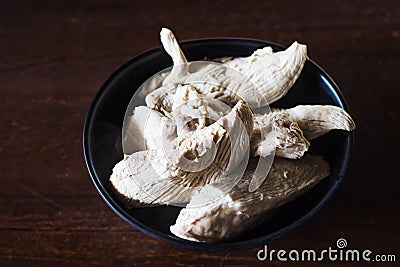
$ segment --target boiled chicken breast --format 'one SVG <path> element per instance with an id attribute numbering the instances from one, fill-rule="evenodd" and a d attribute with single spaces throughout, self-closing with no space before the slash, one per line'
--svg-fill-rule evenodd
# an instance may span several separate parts
<path id="1" fill-rule="evenodd" d="M 339 130 L 352 131 L 355 129 L 355 124 L 353 120 L 349 114 L 343 109 L 339 107 L 335 106 L 327 105 L 300 105 L 293 108 L 285 110 L 298 124 L 307 139 L 311 140 L 323 135 L 332 130 L 339 129 Z"/>
<path id="2" fill-rule="evenodd" d="M 335 129 L 340 130 L 351 131 L 355 129 L 355 123 L 347 112 L 339 107 L 328 105 L 300 105 L 293 108 L 287 109 L 272 109 L 272 112 L 263 115 L 255 114 L 254 119 L 255 124 L 251 140 L 252 155 L 265 157 L 272 154 L 275 148 L 275 155 L 281 157 L 294 159 L 302 157 L 308 149 L 310 145 L 309 141 L 314 139 Z"/>
<path id="3" fill-rule="evenodd" d="M 239 101 L 229 113 L 210 125 L 195 131 L 189 132 L 161 145 L 155 150 L 140 151 L 127 156 L 114 167 L 110 180 L 113 187 L 122 198 L 126 202 L 131 206 L 170 204 L 180 204 L 189 202 L 193 192 L 206 184 L 221 182 L 221 179 L 231 179 L 228 177 L 238 177 L 238 175 L 232 176 L 227 175 L 237 171 L 239 165 L 249 154 L 250 137 L 254 123 L 251 110 L 243 101 Z"/>
<path id="4" fill-rule="evenodd" d="M 170 109 L 170 99 L 175 92 L 175 87 L 172 85 L 183 84 L 189 84 L 195 87 L 203 94 L 209 97 L 218 99 L 231 106 L 232 106 L 240 99 L 244 100 L 252 108 L 262 107 L 278 100 L 284 96 L 288 92 L 299 76 L 307 59 L 307 50 L 306 46 L 295 42 L 285 50 L 274 53 L 270 47 L 256 50 L 253 54 L 247 57 L 240 57 L 229 60 L 224 60 L 223 64 L 213 63 L 209 62 L 207 66 L 199 67 L 193 67 L 194 71 L 190 72 L 190 67 L 176 39 L 170 30 L 163 28 L 161 32 L 161 40 L 165 49 L 172 59 L 174 64 L 170 74 L 166 76 L 163 82 L 163 86 L 148 94 L 146 98 L 146 103 L 148 107 L 157 109 L 162 111 Z"/>
<path id="5" fill-rule="evenodd" d="M 220 118 L 226 115 L 231 109 L 230 107 L 221 102 L 203 95 L 194 87 L 189 85 L 178 85 L 172 100 L 172 105 L 170 113 L 171 118 L 177 127 L 177 133 L 179 136 L 188 132 L 203 128 L 218 120 Z"/>
<path id="6" fill-rule="evenodd" d="M 255 51 L 251 56 L 243 58 L 234 58 L 233 60 L 225 62 L 224 65 L 233 68 L 241 73 L 254 84 L 257 91 L 253 88 L 249 88 L 241 87 L 241 90 L 236 93 L 243 99 L 253 108 L 261 107 L 267 104 L 271 104 L 285 96 L 300 75 L 305 63 L 307 59 L 307 46 L 295 42 L 285 50 L 274 53 L 270 47 L 263 48 Z M 260 93 L 263 97 L 260 99 Z"/>
<path id="7" fill-rule="evenodd" d="M 249 193 L 248 188 L 253 175 L 256 163 L 254 161 L 250 164 L 243 177 L 235 187 L 227 194 L 217 186 L 213 185 L 205 185 L 198 193 L 194 195 L 187 207 L 181 210 L 175 224 L 170 227 L 171 232 L 177 236 L 188 240 L 200 242 L 219 242 L 231 239 L 253 227 L 271 210 L 284 204 L 310 189 L 322 179 L 329 175 L 329 165 L 322 157 L 307 155 L 298 160 L 293 160 L 276 158 L 269 173 L 263 184 L 253 193 Z"/>
<path id="8" fill-rule="evenodd" d="M 276 156 L 281 157 L 294 159 L 301 158 L 308 149 L 310 145 L 308 141 L 303 135 L 303 133 L 298 124 L 288 114 L 283 111 L 277 111 L 262 115 L 256 114 L 254 118 L 255 124 L 251 139 L 251 143 L 252 155 L 265 157 L 274 153 L 274 151 Z"/>
<path id="9" fill-rule="evenodd" d="M 132 116 L 129 117 L 126 123 L 126 129 L 124 129 L 123 140 L 124 154 L 130 154 L 137 151 L 145 150 L 158 149 L 163 139 L 173 140 L 176 136 L 176 127 L 172 120 L 155 110 L 144 106 L 139 106 L 134 109 Z"/>

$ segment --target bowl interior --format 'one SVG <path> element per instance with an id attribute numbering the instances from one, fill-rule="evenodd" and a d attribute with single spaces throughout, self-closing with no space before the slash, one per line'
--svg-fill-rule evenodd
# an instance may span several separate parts
<path id="1" fill-rule="evenodd" d="M 331 174 L 306 194 L 273 211 L 264 222 L 245 234 L 227 243 L 211 244 L 191 242 L 175 237 L 168 229 L 174 223 L 181 208 L 166 206 L 147 208 L 126 209 L 118 200 L 109 184 L 109 177 L 115 164 L 122 159 L 121 138 L 121 131 L 126 109 L 136 89 L 151 76 L 161 70 L 170 66 L 172 61 L 161 47 L 157 47 L 134 58 L 116 70 L 103 85 L 93 100 L 86 117 L 84 133 L 84 148 L 85 158 L 90 175 L 99 193 L 109 206 L 122 218 L 142 231 L 156 238 L 184 247 L 204 250 L 233 249 L 247 248 L 257 246 L 281 235 L 302 223 L 315 213 L 327 200 L 333 193 L 344 176 L 349 163 L 352 146 L 352 134 L 341 131 L 333 131 L 311 142 L 311 148 L 309 153 L 322 155 L 329 163 L 331 168 Z M 287 95 L 270 106 L 284 108 L 302 104 L 331 104 L 347 109 L 346 104 L 338 88 L 328 75 L 312 61 L 307 61 L 301 75 Z M 200 60 L 225 56 L 248 56 L 256 49 L 270 45 L 275 51 L 283 50 L 282 46 L 258 40 L 228 38 L 220 39 L 204 39 L 182 42 L 181 46 L 189 61 Z"/>

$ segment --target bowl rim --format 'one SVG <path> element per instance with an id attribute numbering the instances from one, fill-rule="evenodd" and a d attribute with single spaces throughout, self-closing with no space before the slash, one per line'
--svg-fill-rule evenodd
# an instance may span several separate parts
<path id="1" fill-rule="evenodd" d="M 122 219 L 142 232 L 154 238 L 174 245 L 190 249 L 194 249 L 207 252 L 231 250 L 249 249 L 271 241 L 291 231 L 304 223 L 320 210 L 332 196 L 342 182 L 348 171 L 352 156 L 354 133 L 349 132 L 345 140 L 346 154 L 341 160 L 341 167 L 338 173 L 337 178 L 319 202 L 310 211 L 291 223 L 269 234 L 258 237 L 250 240 L 229 242 L 230 243 L 204 243 L 191 241 L 163 233 L 148 226 L 132 218 L 126 213 L 124 208 L 119 205 L 105 189 L 95 169 L 90 152 L 90 142 L 91 124 L 97 104 L 102 95 L 115 78 L 127 68 L 134 63 L 153 54 L 158 53 L 164 48 L 160 45 L 135 56 L 114 70 L 103 83 L 91 102 L 87 111 L 84 123 L 82 144 L 85 163 L 92 181 L 97 191 L 101 197 L 111 209 L 115 213 Z M 271 46 L 274 48 L 283 49 L 286 47 L 273 42 L 258 39 L 230 37 L 218 37 L 214 38 L 203 38 L 186 40 L 178 42 L 184 51 L 186 46 L 195 44 L 203 46 L 214 42 L 225 42 L 242 44 L 248 42 L 262 46 Z M 349 112 L 349 107 L 342 93 L 337 85 L 333 80 L 320 66 L 310 59 L 306 59 L 316 67 L 330 89 L 331 96 L 337 103 L 342 108 Z"/>

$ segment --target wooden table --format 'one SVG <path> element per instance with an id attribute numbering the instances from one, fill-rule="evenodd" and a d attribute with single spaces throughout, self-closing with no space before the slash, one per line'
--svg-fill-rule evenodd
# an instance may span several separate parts
<path id="1" fill-rule="evenodd" d="M 357 125 L 354 152 L 350 171 L 339 190 L 323 209 L 303 226 L 268 244 L 273 249 L 324 249 L 335 244 L 338 237 L 346 238 L 350 247 L 362 249 L 369 248 L 375 253 L 397 254 L 397 264 L 400 260 L 399 195 L 400 93 L 400 2 L 394 1 L 207 1 L 174 2 L 170 1 L 40 1 L 5 1 L 0 4 L 0 192 L 0 266 L 145 266 L 230 266 L 259 265 L 310 266 L 308 262 L 259 262 L 255 255 L 261 247 L 249 250 L 208 253 L 188 250 L 156 240 L 134 229 L 113 213 L 100 198 L 90 179 L 85 166 L 81 144 L 84 117 L 91 100 L 107 76 L 117 67 L 138 53 L 159 45 L 158 33 L 162 25 L 173 29 L 181 40 L 204 37 L 230 36 L 262 39 L 288 45 L 295 39 L 307 44 L 310 57 L 327 71 L 339 85 L 349 104 Z M 355 263 L 341 263 L 352 267 Z M 383 266 L 394 266 L 393 262 Z"/>

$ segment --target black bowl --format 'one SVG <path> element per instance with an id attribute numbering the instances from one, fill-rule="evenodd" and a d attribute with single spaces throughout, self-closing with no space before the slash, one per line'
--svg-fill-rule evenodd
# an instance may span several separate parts
<path id="1" fill-rule="evenodd" d="M 352 150 L 353 134 L 342 131 L 333 131 L 319 138 L 312 142 L 310 153 L 322 155 L 329 163 L 331 168 L 331 174 L 306 194 L 277 209 L 261 224 L 252 230 L 229 242 L 213 244 L 200 243 L 184 240 L 174 236 L 168 228 L 174 223 L 181 208 L 167 206 L 144 208 L 126 209 L 118 199 L 109 185 L 109 179 L 114 165 L 122 159 L 121 140 L 121 133 L 125 112 L 130 100 L 135 92 L 150 76 L 171 65 L 171 59 L 161 47 L 157 47 L 132 59 L 117 69 L 102 86 L 89 107 L 84 127 L 83 141 L 84 155 L 89 172 L 93 182 L 101 196 L 116 214 L 138 229 L 151 236 L 167 242 L 187 248 L 207 251 L 241 249 L 259 246 L 286 233 L 305 222 L 323 206 L 332 195 L 344 177 L 348 167 Z M 339 106 L 348 110 L 345 100 L 333 80 L 316 64 L 308 60 L 299 78 L 286 96 L 271 106 L 278 107 L 292 107 L 299 104 L 329 104 Z M 217 58 L 224 56 L 248 56 L 256 49 L 270 45 L 275 51 L 283 50 L 283 46 L 259 40 L 232 38 L 217 38 L 215 39 L 200 39 L 181 42 L 181 46 L 189 61 Z"/>

